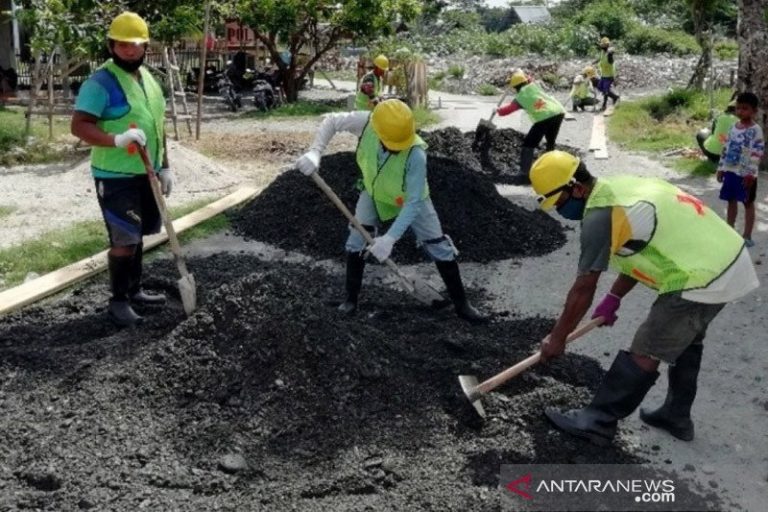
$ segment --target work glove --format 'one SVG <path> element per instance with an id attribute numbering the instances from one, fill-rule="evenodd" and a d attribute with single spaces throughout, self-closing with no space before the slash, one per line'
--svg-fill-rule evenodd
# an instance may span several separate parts
<path id="1" fill-rule="evenodd" d="M 173 188 L 175 182 L 175 178 L 174 174 L 172 170 L 168 168 L 164 168 L 157 172 L 157 178 L 160 183 L 161 187 L 162 194 L 167 197 L 169 196 Z"/>
<path id="2" fill-rule="evenodd" d="M 318 170 L 320 161 L 320 153 L 318 150 L 312 149 L 300 157 L 296 162 L 296 168 L 306 176 L 310 176 Z"/>
<path id="3" fill-rule="evenodd" d="M 386 234 L 375 238 L 372 245 L 368 249 L 369 253 L 382 263 L 389 258 L 396 240 L 392 237 Z"/>
<path id="4" fill-rule="evenodd" d="M 142 146 L 146 145 L 147 140 L 145 132 L 139 128 L 131 128 L 122 133 L 114 136 L 114 146 L 124 148 L 132 143 L 136 143 Z"/>
<path id="5" fill-rule="evenodd" d="M 621 301 L 621 297 L 608 292 L 594 310 L 591 318 L 594 319 L 599 317 L 603 317 L 604 321 L 601 326 L 611 326 L 614 324 L 618 317 L 616 313 L 620 307 Z"/>

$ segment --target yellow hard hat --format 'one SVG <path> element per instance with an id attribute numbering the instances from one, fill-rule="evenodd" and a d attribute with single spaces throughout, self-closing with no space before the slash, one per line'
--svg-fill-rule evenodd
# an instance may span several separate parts
<path id="1" fill-rule="evenodd" d="M 602 37 L 600 40 L 599 44 L 602 46 L 606 46 L 610 45 L 610 39 L 607 37 Z"/>
<path id="2" fill-rule="evenodd" d="M 529 177 L 534 190 L 538 195 L 539 207 L 545 211 L 551 210 L 558 200 L 563 190 L 570 185 L 580 162 L 579 158 L 564 151 L 554 150 L 545 153 L 534 162 L 529 173 Z"/>
<path id="3" fill-rule="evenodd" d="M 588 66 L 584 68 L 583 73 L 585 75 L 590 78 L 595 76 L 596 75 L 596 71 L 594 67 L 592 66 Z"/>
<path id="4" fill-rule="evenodd" d="M 412 145 L 415 138 L 415 122 L 413 114 L 410 108 L 403 102 L 397 99 L 388 99 L 376 105 L 371 115 L 371 122 L 373 130 L 387 149 L 394 151 L 400 151 L 408 148 Z"/>
<path id="5" fill-rule="evenodd" d="M 112 40 L 133 43 L 145 43 L 149 42 L 149 32 L 147 24 L 138 14 L 131 12 L 124 12 L 113 19 L 109 29 L 107 37 Z"/>
<path id="6" fill-rule="evenodd" d="M 376 57 L 375 58 L 373 62 L 376 67 L 385 71 L 389 69 L 389 61 L 388 59 L 385 55 L 381 54 Z"/>
<path id="7" fill-rule="evenodd" d="M 518 69 L 519 70 L 514 71 L 510 77 L 509 81 L 509 85 L 513 87 L 517 86 L 528 81 L 526 74 L 522 70 Z"/>

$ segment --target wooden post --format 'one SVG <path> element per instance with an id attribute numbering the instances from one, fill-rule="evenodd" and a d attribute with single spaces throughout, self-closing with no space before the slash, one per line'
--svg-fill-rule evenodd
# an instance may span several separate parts
<path id="1" fill-rule="evenodd" d="M 210 0 L 205 4 L 204 27 L 201 49 L 201 58 L 198 82 L 197 114 L 196 125 L 196 140 L 199 140 L 200 136 L 200 130 L 202 111 L 203 90 L 204 88 L 205 71 L 207 48 L 207 38 L 209 29 L 210 7 Z"/>
<path id="2" fill-rule="evenodd" d="M 54 97 L 54 88 L 55 68 L 53 62 L 53 56 L 51 56 L 49 61 L 48 74 L 48 124 L 49 140 L 53 140 L 53 115 L 55 98 Z"/>
<path id="3" fill-rule="evenodd" d="M 163 49 L 163 60 L 166 71 L 166 79 L 169 90 L 171 109 L 171 113 L 175 140 L 179 141 L 179 134 L 177 120 L 177 115 L 175 91 L 172 65 L 169 58 L 168 48 L 164 46 Z"/>

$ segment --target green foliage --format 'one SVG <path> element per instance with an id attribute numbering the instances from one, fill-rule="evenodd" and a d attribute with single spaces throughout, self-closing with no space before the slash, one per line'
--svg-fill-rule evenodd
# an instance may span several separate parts
<path id="1" fill-rule="evenodd" d="M 242 117 L 255 118 L 282 117 L 293 117 L 316 116 L 332 112 L 336 112 L 345 110 L 345 105 L 333 105 L 324 103 L 305 101 L 299 101 L 282 105 L 277 108 L 263 112 L 256 110 L 246 111 Z"/>
<path id="2" fill-rule="evenodd" d="M 441 120 L 440 116 L 435 112 L 428 109 L 424 107 L 415 107 L 413 111 L 416 128 L 417 130 L 437 123 Z"/>
<path id="3" fill-rule="evenodd" d="M 6 217 L 10 216 L 16 209 L 17 208 L 13 206 L 9 206 L 0 204 L 0 219 Z"/>
<path id="4" fill-rule="evenodd" d="M 634 10 L 631 5 L 627 0 L 599 0 L 588 5 L 581 14 L 576 16 L 576 21 L 582 24 L 587 24 L 593 26 L 598 32 L 600 36 L 608 36 L 611 40 L 624 38 L 624 36 L 635 23 L 636 16 Z"/>
<path id="5" fill-rule="evenodd" d="M 477 91 L 479 95 L 486 96 L 492 96 L 498 94 L 498 90 L 493 84 L 484 83 L 479 86 Z"/>
<path id="6" fill-rule="evenodd" d="M 736 41 L 728 39 L 729 40 L 720 40 L 715 43 L 713 49 L 714 52 L 717 57 L 723 60 L 734 60 L 738 58 L 739 48 L 738 44 Z"/>
<path id="7" fill-rule="evenodd" d="M 0 166 L 11 166 L 21 164 L 43 163 L 62 159 L 67 157 L 69 151 L 67 147 L 55 147 L 47 142 L 48 132 L 46 118 L 44 127 L 42 123 L 36 123 L 33 127 L 32 133 L 34 137 L 28 144 L 25 134 L 25 120 L 24 115 L 20 110 L 0 108 Z M 69 130 L 69 121 L 57 117 L 54 121 L 54 138 Z"/>
<path id="8" fill-rule="evenodd" d="M 167 44 L 180 40 L 185 37 L 201 37 L 203 30 L 203 18 L 200 14 L 200 7 L 197 3 L 196 5 L 179 5 L 169 11 L 164 11 L 160 18 L 151 24 L 151 36 L 153 40 L 161 41 Z"/>
<path id="9" fill-rule="evenodd" d="M 447 73 L 454 78 L 459 79 L 463 77 L 465 72 L 465 68 L 458 64 L 451 64 L 448 69 Z"/>
<path id="10" fill-rule="evenodd" d="M 694 37 L 682 31 L 642 25 L 635 25 L 625 36 L 622 43 L 627 52 L 634 54 L 643 54 L 666 53 L 679 56 L 684 55 L 697 54 L 701 51 Z"/>

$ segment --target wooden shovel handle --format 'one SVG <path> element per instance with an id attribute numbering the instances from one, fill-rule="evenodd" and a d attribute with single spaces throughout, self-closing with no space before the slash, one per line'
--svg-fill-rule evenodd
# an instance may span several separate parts
<path id="1" fill-rule="evenodd" d="M 479 384 L 475 389 L 473 393 L 478 395 L 488 393 L 502 384 L 515 377 L 527 369 L 539 362 L 541 358 L 541 352 L 537 351 L 536 353 L 521 361 L 511 367 Z M 589 322 L 580 326 L 567 336 L 566 342 L 569 343 L 577 339 L 603 323 L 604 317 L 597 317 Z"/>

